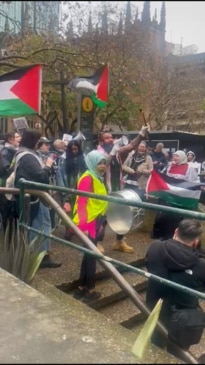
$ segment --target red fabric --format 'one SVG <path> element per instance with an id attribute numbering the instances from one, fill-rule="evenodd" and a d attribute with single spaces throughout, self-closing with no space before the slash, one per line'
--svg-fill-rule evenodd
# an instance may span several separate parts
<path id="1" fill-rule="evenodd" d="M 26 104 L 36 112 L 40 113 L 40 103 L 39 103 L 41 91 L 41 72 L 42 66 L 40 65 L 37 65 L 29 67 L 28 68 L 19 79 L 18 74 L 18 70 L 12 72 L 16 72 L 14 77 L 18 77 L 17 79 L 15 78 L 12 80 L 16 80 L 16 83 L 12 86 L 11 91 L 14 94 L 22 101 Z M 30 85 L 32 85 L 32 89 L 31 87 Z"/>
<path id="2" fill-rule="evenodd" d="M 148 193 L 156 192 L 160 191 L 164 191 L 169 190 L 169 188 L 164 180 L 159 175 L 155 170 L 152 170 L 152 171 L 147 184 L 146 191 Z"/>
<path id="3" fill-rule="evenodd" d="M 175 174 L 185 175 L 188 169 L 188 165 L 189 167 L 188 163 L 184 163 L 186 164 L 177 165 L 175 164 L 171 164 L 170 169 L 169 167 L 168 173 Z"/>

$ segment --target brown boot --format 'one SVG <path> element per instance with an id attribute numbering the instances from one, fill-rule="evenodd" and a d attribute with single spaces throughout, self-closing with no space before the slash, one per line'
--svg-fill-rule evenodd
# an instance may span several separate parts
<path id="1" fill-rule="evenodd" d="M 97 243 L 97 247 L 99 251 L 103 254 L 104 252 L 105 251 L 103 246 L 99 243 Z"/>
<path id="2" fill-rule="evenodd" d="M 119 241 L 117 239 L 113 245 L 112 249 L 114 250 L 121 251 L 127 253 L 133 253 L 134 251 L 134 249 L 130 246 L 127 245 L 125 238 Z"/>

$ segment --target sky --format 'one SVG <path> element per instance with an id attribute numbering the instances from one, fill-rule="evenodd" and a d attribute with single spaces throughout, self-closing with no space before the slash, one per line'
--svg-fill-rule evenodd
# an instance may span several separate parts
<path id="1" fill-rule="evenodd" d="M 205 52 L 205 37 L 204 33 L 205 21 L 205 1 L 165 1 L 166 11 L 166 40 L 176 44 L 180 44 L 184 47 L 194 44 L 198 47 L 198 53 Z M 151 9 L 151 16 L 153 16 L 156 8 L 157 10 L 157 20 L 160 21 L 160 14 L 162 3 L 162 1 L 150 1 Z M 99 7 L 99 3 L 104 4 L 106 1 L 85 1 L 82 3 L 81 1 L 77 1 L 77 3 L 81 3 L 81 6 L 84 6 L 86 10 L 90 8 L 95 9 L 93 8 Z M 138 7 L 140 17 L 143 7 L 144 1 L 131 1 L 131 6 L 133 14 L 135 15 L 136 7 Z M 116 4 L 116 8 L 120 8 L 124 10 L 127 3 L 127 1 L 117 2 L 119 1 L 108 1 L 105 3 L 112 3 Z"/>
<path id="2" fill-rule="evenodd" d="M 198 53 L 205 52 L 205 38 L 204 34 L 205 20 L 205 1 L 165 1 L 166 17 L 166 40 L 171 43 L 180 44 L 184 47 L 194 44 L 198 47 Z M 160 16 L 162 1 L 151 1 L 150 4 L 151 12 L 151 16 L 153 16 L 156 8 L 157 10 L 157 20 L 160 21 Z M 138 6 L 140 15 L 143 8 L 144 1 L 132 1 L 132 8 Z"/>
<path id="3" fill-rule="evenodd" d="M 183 1 L 165 1 L 166 11 L 166 40 L 173 43 L 180 44 L 182 43 L 183 47 L 194 44 L 198 47 L 198 53 L 205 52 L 205 38 L 204 34 L 205 18 L 205 1 Z M 153 13 L 155 8 L 160 10 L 162 2 L 158 1 L 151 1 L 151 12 Z M 137 3 L 143 3 L 142 1 Z M 158 13 L 160 17 L 160 12 L 158 12 Z"/>

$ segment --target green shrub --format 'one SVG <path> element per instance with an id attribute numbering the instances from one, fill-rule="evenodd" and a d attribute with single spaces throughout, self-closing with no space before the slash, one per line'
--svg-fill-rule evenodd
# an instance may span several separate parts
<path id="1" fill-rule="evenodd" d="M 39 253 L 39 248 L 44 238 L 40 235 L 30 242 L 29 243 L 27 232 L 20 228 L 18 221 L 15 220 L 8 222 L 5 232 L 4 232 L 2 227 L 0 230 L 0 267 L 5 270 L 17 277 L 21 280 L 29 284 L 37 272 L 43 258 L 47 252 L 45 251 Z"/>

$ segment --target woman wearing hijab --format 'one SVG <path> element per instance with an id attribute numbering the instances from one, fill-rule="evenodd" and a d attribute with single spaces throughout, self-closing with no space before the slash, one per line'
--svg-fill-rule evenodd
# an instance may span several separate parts
<path id="1" fill-rule="evenodd" d="M 87 234 L 94 244 L 97 245 L 97 242 L 103 240 L 104 233 L 106 222 L 105 215 L 107 207 L 107 202 L 97 199 L 89 198 L 91 197 L 78 196 L 76 199 L 73 212 L 73 221 L 83 232 Z M 107 195 L 107 191 L 104 182 L 104 173 L 105 175 L 107 161 L 103 153 L 95 150 L 89 152 L 85 158 L 87 169 L 80 177 L 77 184 L 77 189 L 83 191 L 103 195 Z M 87 254 L 84 254 L 81 266 L 79 280 L 79 285 L 77 289 L 74 293 L 74 297 L 77 299 L 81 299 L 86 303 L 96 300 L 100 297 L 100 293 L 95 291 L 95 283 L 96 261 L 95 257 Z"/>
<path id="2" fill-rule="evenodd" d="M 187 161 L 190 162 L 194 162 L 196 158 L 196 156 L 194 152 L 190 150 L 190 151 L 187 152 Z"/>
<path id="3" fill-rule="evenodd" d="M 192 182 L 198 182 L 198 175 L 196 171 L 187 161 L 187 156 L 185 152 L 180 149 L 173 154 L 173 158 L 172 162 L 168 168 L 166 174 L 167 175 L 176 179 L 180 179 L 185 180 Z M 184 217 L 177 214 L 169 213 L 158 212 L 156 216 L 155 223 L 154 222 L 152 237 L 155 238 L 168 239 L 173 237 L 174 231 L 177 227 L 180 222 Z M 159 201 L 162 205 L 167 205 L 163 200 Z"/>
<path id="4" fill-rule="evenodd" d="M 189 165 L 195 169 L 198 175 L 200 174 L 201 170 L 201 164 L 196 161 L 196 159 L 195 161 L 196 157 L 195 153 L 192 151 L 188 151 L 187 154 L 187 161 Z M 200 177 L 198 177 L 198 181 L 200 181 Z"/>
<path id="5" fill-rule="evenodd" d="M 197 172 L 196 171 L 188 162 L 187 160 L 187 156 L 185 152 L 181 150 L 177 150 L 173 155 L 173 160 L 171 164 L 168 168 L 166 174 L 169 176 L 180 179 L 187 180 L 193 182 L 197 182 L 199 181 Z"/>

